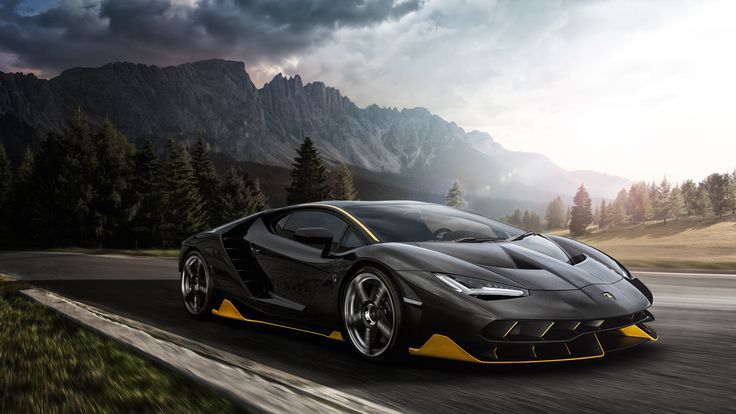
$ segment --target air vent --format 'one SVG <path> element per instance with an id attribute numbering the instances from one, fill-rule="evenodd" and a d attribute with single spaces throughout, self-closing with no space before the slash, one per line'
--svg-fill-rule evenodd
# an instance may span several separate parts
<path id="1" fill-rule="evenodd" d="M 487 325 L 481 332 L 484 337 L 494 342 L 515 343 L 538 343 L 561 342 L 572 340 L 586 334 L 610 331 L 636 324 L 653 320 L 653 316 L 647 311 L 641 311 L 636 313 L 608 319 L 587 320 L 583 321 L 559 320 L 497 320 Z"/>
<path id="2" fill-rule="evenodd" d="M 517 269 L 532 270 L 540 270 L 541 268 L 535 264 L 522 257 L 520 257 L 516 255 L 511 255 L 511 257 Z"/>
<path id="3" fill-rule="evenodd" d="M 222 239 L 223 246 L 228 257 L 233 267 L 248 290 L 255 296 L 259 297 L 266 293 L 268 285 L 268 280 L 263 276 L 258 264 L 252 256 L 250 244 L 244 239 L 251 222 L 247 222 L 234 228 L 223 234 Z"/>

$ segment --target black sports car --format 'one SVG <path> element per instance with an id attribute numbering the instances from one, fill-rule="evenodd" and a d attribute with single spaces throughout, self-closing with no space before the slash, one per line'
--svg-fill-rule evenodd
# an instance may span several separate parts
<path id="1" fill-rule="evenodd" d="M 181 289 L 186 309 L 194 317 L 212 314 L 228 318 L 283 327 L 348 342 L 361 356 L 376 360 L 401 353 L 482 363 L 520 363 L 571 360 L 602 357 L 605 353 L 656 340 L 658 335 L 644 323 L 654 319 L 648 309 L 653 301 L 651 292 L 615 259 L 583 243 L 557 236 L 530 233 L 474 213 L 439 205 L 407 201 L 361 202 L 336 201 L 300 205 L 264 211 L 188 238 L 183 244 L 180 260 Z"/>

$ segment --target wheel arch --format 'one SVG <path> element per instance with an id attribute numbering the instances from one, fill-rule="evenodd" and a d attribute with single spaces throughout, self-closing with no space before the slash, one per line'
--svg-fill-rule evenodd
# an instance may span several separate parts
<path id="1" fill-rule="evenodd" d="M 182 247 L 181 252 L 179 256 L 178 265 L 178 271 L 180 274 L 183 270 L 183 266 L 186 259 L 192 252 L 196 252 L 206 261 L 206 259 L 201 251 L 194 246 L 190 245 L 186 245 Z"/>
<path id="2" fill-rule="evenodd" d="M 374 267 L 384 272 L 395 284 L 400 293 L 403 297 L 405 288 L 396 273 L 386 264 L 372 258 L 360 258 L 354 263 L 350 265 L 348 269 L 344 273 L 344 277 L 342 278 L 338 293 L 336 306 L 339 312 L 341 305 L 343 296 L 347 287 L 348 283 L 359 270 L 366 267 Z"/>

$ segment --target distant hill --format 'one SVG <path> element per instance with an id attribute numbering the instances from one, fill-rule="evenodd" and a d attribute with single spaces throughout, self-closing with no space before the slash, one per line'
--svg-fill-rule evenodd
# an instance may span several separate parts
<path id="1" fill-rule="evenodd" d="M 666 225 L 659 221 L 608 229 L 592 228 L 589 234 L 578 239 L 602 250 L 619 260 L 626 266 L 646 268 L 713 269 L 729 270 L 733 271 L 736 267 L 736 215 L 731 214 L 721 217 L 709 217 L 705 219 L 696 216 L 675 220 L 669 220 Z M 555 233 L 569 237 L 567 230 Z"/>
<path id="2" fill-rule="evenodd" d="M 136 143 L 149 136 L 160 143 L 169 137 L 190 143 L 199 131 L 203 132 L 213 151 L 226 154 L 236 160 L 288 168 L 297 147 L 305 135 L 312 137 L 325 157 L 336 162 L 343 161 L 368 172 L 392 173 L 414 191 L 438 195 L 444 193 L 454 179 L 460 180 L 472 196 L 483 198 L 503 198 L 538 202 L 547 201 L 557 194 L 570 198 L 582 180 L 594 196 L 613 197 L 628 180 L 594 172 L 568 172 L 540 154 L 508 151 L 483 132 L 468 132 L 423 108 L 401 109 L 370 106 L 361 109 L 337 90 L 317 81 L 304 85 L 299 75 L 288 78 L 278 75 L 259 89 L 252 82 L 241 61 L 207 60 L 178 66 L 164 67 L 127 63 L 112 63 L 96 68 L 72 68 L 49 80 L 38 79 L 32 74 L 0 73 L 0 139 L 16 154 L 29 142 L 33 145 L 45 132 L 59 128 L 72 111 L 79 107 L 94 120 L 108 118 Z"/>

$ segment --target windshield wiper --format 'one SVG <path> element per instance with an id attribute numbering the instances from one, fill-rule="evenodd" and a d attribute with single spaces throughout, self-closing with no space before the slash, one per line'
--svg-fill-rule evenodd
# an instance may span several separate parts
<path id="1" fill-rule="evenodd" d="M 452 240 L 453 242 L 458 243 L 477 243 L 490 242 L 504 240 L 503 238 L 483 237 L 463 237 L 456 239 Z"/>
<path id="2" fill-rule="evenodd" d="M 537 236 L 541 236 L 541 234 L 534 232 L 528 231 L 530 232 L 525 232 L 520 235 L 509 240 L 512 241 L 517 241 L 522 240 L 530 236 L 536 235 Z"/>

